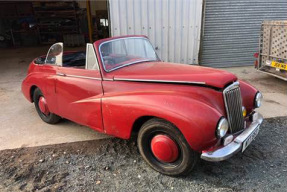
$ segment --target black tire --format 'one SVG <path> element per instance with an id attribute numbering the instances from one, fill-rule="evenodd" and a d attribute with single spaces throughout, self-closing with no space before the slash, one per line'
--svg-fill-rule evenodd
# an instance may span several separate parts
<path id="1" fill-rule="evenodd" d="M 179 176 L 186 175 L 191 172 L 198 160 L 199 154 L 191 149 L 191 148 L 180 131 L 172 124 L 164 120 L 156 118 L 153 118 L 144 123 L 141 128 L 139 132 L 137 141 L 139 150 L 144 160 L 155 170 L 163 174 L 171 176 Z M 154 136 L 159 134 L 163 134 L 169 136 L 177 145 L 179 150 L 179 154 L 178 159 L 171 163 L 162 162 L 157 159 L 153 154 L 151 147 L 151 141 Z"/>
<path id="2" fill-rule="evenodd" d="M 39 107 L 39 104 L 38 104 L 40 97 L 44 97 L 44 96 L 39 88 L 36 88 L 33 94 L 33 99 L 35 106 L 37 112 L 41 119 L 45 122 L 49 124 L 54 124 L 58 123 L 61 119 L 61 117 L 55 114 L 51 113 L 50 113 L 47 115 L 46 115 L 43 113 L 41 111 Z"/>

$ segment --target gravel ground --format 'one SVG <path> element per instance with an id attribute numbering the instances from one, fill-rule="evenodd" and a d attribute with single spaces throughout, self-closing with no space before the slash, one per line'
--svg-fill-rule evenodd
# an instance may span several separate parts
<path id="1" fill-rule="evenodd" d="M 0 191 L 102 191 L 286 191 L 287 185 L 287 117 L 265 119 L 260 132 L 256 139 L 243 154 L 239 154 L 232 158 L 223 162 L 215 163 L 200 161 L 192 173 L 188 176 L 175 178 L 162 175 L 154 171 L 143 161 L 138 152 L 135 142 L 116 139 L 108 139 L 39 147 L 0 151 Z"/>

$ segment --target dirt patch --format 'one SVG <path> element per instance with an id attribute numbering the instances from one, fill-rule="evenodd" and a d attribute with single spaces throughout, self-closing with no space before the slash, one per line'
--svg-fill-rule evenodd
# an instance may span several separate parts
<path id="1" fill-rule="evenodd" d="M 282 104 L 278 102 L 273 100 L 265 99 L 266 102 L 275 104 L 280 105 Z"/>
<path id="2" fill-rule="evenodd" d="M 266 119 L 257 138 L 243 154 L 239 154 L 232 158 L 226 161 L 218 163 L 213 163 L 200 161 L 194 170 L 189 176 L 176 178 L 165 176 L 154 171 L 144 162 L 138 152 L 135 142 L 116 139 L 110 139 L 72 143 L 67 144 L 11 150 L 0 151 L 0 191 L 110 191 L 284 191 L 287 187 L 287 131 L 287 117 Z"/>
<path id="3" fill-rule="evenodd" d="M 245 69 L 240 72 L 244 74 L 249 74 L 251 72 Z"/>

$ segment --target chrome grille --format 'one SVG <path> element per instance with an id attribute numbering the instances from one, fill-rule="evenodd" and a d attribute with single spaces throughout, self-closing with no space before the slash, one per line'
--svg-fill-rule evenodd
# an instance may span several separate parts
<path id="1" fill-rule="evenodd" d="M 223 92 L 224 99 L 226 111 L 231 133 L 235 133 L 243 129 L 244 127 L 244 120 L 242 112 L 242 101 L 240 89 L 239 84 L 239 82 L 235 82 L 226 88 Z"/>

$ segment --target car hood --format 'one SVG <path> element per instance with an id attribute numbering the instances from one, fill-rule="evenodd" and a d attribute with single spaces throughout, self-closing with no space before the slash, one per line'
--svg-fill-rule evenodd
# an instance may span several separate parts
<path id="1" fill-rule="evenodd" d="M 174 63 L 158 62 L 146 62 L 144 63 L 134 64 L 119 69 L 109 73 L 115 80 L 122 80 L 126 79 L 131 81 L 136 80 L 142 81 L 169 82 L 171 83 L 188 82 L 196 84 L 203 84 L 214 87 L 219 88 L 224 88 L 228 84 L 237 80 L 237 77 L 233 74 L 226 71 L 212 68 L 192 65 Z"/>

